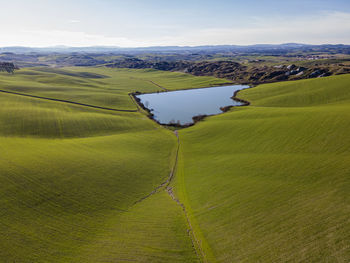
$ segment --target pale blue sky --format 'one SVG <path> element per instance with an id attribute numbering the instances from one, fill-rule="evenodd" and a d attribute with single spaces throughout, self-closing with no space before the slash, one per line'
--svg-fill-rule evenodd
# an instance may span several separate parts
<path id="1" fill-rule="evenodd" d="M 294 0 L 290 1 L 262 0 L 225 0 L 180 0 L 176 1 L 146 0 L 35 0 L 7 1 L 0 0 L 1 11 L 0 22 L 0 46 L 20 45 L 25 46 L 46 46 L 59 45 L 82 46 L 98 45 L 121 46 L 180 45 L 242 44 L 298 42 L 314 44 L 327 43 L 341 43 L 350 44 L 350 0 Z"/>

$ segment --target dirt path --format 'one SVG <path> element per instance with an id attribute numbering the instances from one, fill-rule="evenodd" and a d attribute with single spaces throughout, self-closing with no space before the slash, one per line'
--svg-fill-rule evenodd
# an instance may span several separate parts
<path id="1" fill-rule="evenodd" d="M 173 191 L 173 187 L 169 186 L 173 178 L 176 171 L 178 160 L 178 156 L 180 145 L 180 140 L 177 131 L 174 131 L 175 135 L 176 135 L 178 144 L 177 149 L 176 157 L 174 165 L 170 179 L 166 187 L 167 192 L 176 204 L 180 206 L 183 212 L 187 222 L 188 228 L 188 234 L 191 240 L 193 248 L 200 262 L 206 262 L 205 257 L 206 259 L 204 252 L 201 247 L 201 245 L 198 239 L 195 234 L 189 217 L 186 208 L 184 204 L 180 202 L 180 201 L 175 195 Z"/>
<path id="2" fill-rule="evenodd" d="M 181 207 L 186 218 L 187 224 L 189 228 L 188 231 L 188 235 L 190 236 L 192 244 L 193 247 L 200 262 L 208 262 L 205 260 L 205 256 L 204 252 L 201 247 L 199 240 L 197 239 L 192 227 L 188 214 L 184 205 L 184 204 L 179 201 L 173 192 L 172 187 L 167 187 L 166 189 L 171 198 Z"/>
<path id="3" fill-rule="evenodd" d="M 187 232 L 191 240 L 192 246 L 196 254 L 199 261 L 202 262 L 208 262 L 204 259 L 206 259 L 204 251 L 202 250 L 200 241 L 198 239 L 195 234 L 189 217 L 185 206 L 175 195 L 173 191 L 173 187 L 170 186 L 175 174 L 177 166 L 180 145 L 180 141 L 177 130 L 173 132 L 177 138 L 177 146 L 175 160 L 174 165 L 167 180 L 155 188 L 152 192 L 136 201 L 134 204 L 135 205 L 139 203 L 157 193 L 161 189 L 165 190 L 176 204 L 180 206 L 183 212 L 186 219 L 188 228 Z"/>
<path id="4" fill-rule="evenodd" d="M 175 161 L 174 165 L 171 171 L 167 180 L 155 188 L 152 192 L 136 201 L 134 204 L 134 205 L 143 201 L 144 200 L 157 193 L 160 189 L 164 188 L 166 189 L 168 187 L 172 180 L 174 176 L 175 171 L 177 164 L 179 148 L 179 138 L 176 130 L 175 132 L 174 132 L 177 137 L 177 145 Z"/>
<path id="5" fill-rule="evenodd" d="M 100 109 L 104 110 L 120 112 L 138 112 L 138 110 L 134 110 L 118 109 L 111 108 L 93 105 L 82 103 L 71 101 L 59 99 L 45 97 L 27 94 L 17 92 L 2 90 L 0 90 L 0 92 L 14 95 L 28 97 L 38 99 L 51 101 L 65 103 L 70 104 L 87 107 L 96 109 Z"/>

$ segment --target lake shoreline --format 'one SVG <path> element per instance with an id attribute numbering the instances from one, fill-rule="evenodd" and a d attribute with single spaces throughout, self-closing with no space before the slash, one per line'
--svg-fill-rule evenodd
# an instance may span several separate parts
<path id="1" fill-rule="evenodd" d="M 208 87 L 199 88 L 181 89 L 169 91 L 161 91 L 146 93 L 142 93 L 137 91 L 129 94 L 141 108 L 145 111 L 148 118 L 149 118 L 158 124 L 165 127 L 171 128 L 175 128 L 180 129 L 190 127 L 203 120 L 207 117 L 218 115 L 229 111 L 231 108 L 236 107 L 249 106 L 251 102 L 238 98 L 237 96 L 240 91 L 255 87 L 252 85 L 242 85 L 231 83 L 225 83 L 221 84 Z M 154 114 L 151 112 L 155 110 L 146 107 L 138 96 L 143 95 L 150 94 L 169 93 L 176 92 L 180 92 L 192 90 L 206 89 L 218 87 L 230 87 L 232 86 L 245 86 L 244 88 L 237 90 L 233 92 L 233 96 L 230 97 L 233 101 L 242 103 L 239 105 L 230 105 L 219 107 L 221 112 L 214 114 L 202 114 L 192 116 L 193 123 L 188 123 L 182 124 L 178 122 L 176 123 L 162 123 L 156 119 Z"/>

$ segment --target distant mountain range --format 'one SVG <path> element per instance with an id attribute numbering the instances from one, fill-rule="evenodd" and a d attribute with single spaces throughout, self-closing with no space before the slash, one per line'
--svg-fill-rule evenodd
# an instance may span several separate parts
<path id="1" fill-rule="evenodd" d="M 244 46 L 236 45 L 218 45 L 196 46 L 158 46 L 148 47 L 126 48 L 111 46 L 102 46 L 80 47 L 58 46 L 38 48 L 39 47 L 24 47 L 20 46 L 2 47 L 0 49 L 0 53 L 7 53 L 5 52 L 22 54 L 29 53 L 100 53 L 127 53 L 150 52 L 157 52 L 161 53 L 168 52 L 218 52 L 222 51 L 227 52 L 248 52 L 272 50 L 292 50 L 290 49 L 307 50 L 314 49 L 318 51 L 329 51 L 329 49 L 341 50 L 345 50 L 348 52 L 350 49 L 350 45 L 341 45 L 343 44 L 333 45 L 326 44 L 324 45 L 313 45 L 294 43 L 287 43 L 278 45 L 270 44 L 261 44 Z"/>

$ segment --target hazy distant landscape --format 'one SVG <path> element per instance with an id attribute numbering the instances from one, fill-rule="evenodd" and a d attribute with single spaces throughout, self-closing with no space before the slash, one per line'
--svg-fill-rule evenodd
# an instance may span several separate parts
<path id="1" fill-rule="evenodd" d="M 0 262 L 308 262 L 350 262 L 350 26 L 350 4 L 346 1 L 297 1 L 292 2 L 268 1 L 163 1 L 59 1 L 25 1 L 3 3 L 0 21 L 7 26 L 0 29 Z"/>
<path id="2" fill-rule="evenodd" d="M 0 62 L 11 62 L 20 67 L 33 67 L 37 66 L 60 67 L 85 66 L 101 66 L 115 68 L 150 69 L 184 72 L 199 76 L 212 76 L 228 79 L 237 83 L 246 84 L 256 84 L 270 82 L 301 79 L 328 76 L 338 74 L 345 74 L 350 72 L 350 46 L 344 45 L 322 45 L 284 44 L 282 45 L 225 46 L 177 47 L 124 48 L 105 48 L 101 47 L 81 48 L 71 48 L 67 47 L 55 48 L 2 48 L 4 52 L 0 54 Z"/>

